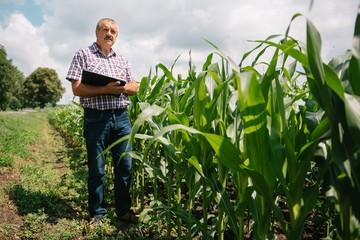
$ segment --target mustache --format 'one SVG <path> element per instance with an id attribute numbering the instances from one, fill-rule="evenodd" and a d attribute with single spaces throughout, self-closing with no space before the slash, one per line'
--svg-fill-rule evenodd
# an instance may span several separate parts
<path id="1" fill-rule="evenodd" d="M 113 40 L 112 36 L 106 35 L 108 36 L 105 36 L 104 40 Z"/>

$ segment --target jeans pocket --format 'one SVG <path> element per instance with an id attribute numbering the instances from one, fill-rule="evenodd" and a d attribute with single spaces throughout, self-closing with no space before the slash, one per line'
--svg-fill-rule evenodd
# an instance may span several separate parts
<path id="1" fill-rule="evenodd" d="M 85 109 L 84 112 L 84 118 L 85 124 L 88 123 L 92 123 L 101 122 L 104 116 L 103 115 L 104 113 L 102 111 L 89 109 Z"/>
<path id="2" fill-rule="evenodd" d="M 104 111 L 89 109 L 85 109 L 84 112 L 84 136 L 87 142 L 87 143 L 96 142 L 99 138 L 103 138 L 105 135 L 103 136 L 104 131 L 109 128 L 107 127 L 109 121 L 108 121 L 106 113 Z"/>

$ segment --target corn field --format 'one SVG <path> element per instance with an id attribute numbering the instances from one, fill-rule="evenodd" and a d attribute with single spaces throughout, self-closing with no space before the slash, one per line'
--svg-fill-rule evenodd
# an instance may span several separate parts
<path id="1" fill-rule="evenodd" d="M 205 239 L 274 239 L 276 234 L 281 233 L 288 239 L 303 239 L 305 225 L 311 222 L 324 228 L 327 239 L 360 239 L 360 209 L 357 201 L 360 197 L 360 115 L 360 13 L 357 14 L 352 49 L 340 56 L 335 57 L 328 63 L 323 63 L 321 56 L 321 36 L 311 21 L 306 20 L 306 43 L 302 43 L 288 35 L 291 23 L 301 15 L 295 14 L 284 35 L 271 36 L 265 40 L 257 41 L 254 49 L 244 54 L 240 63 L 236 63 L 227 55 L 210 42 L 215 51 L 207 56 L 200 72 L 196 72 L 190 56 L 188 76 L 175 75 L 172 68 L 159 63 L 149 76 L 141 78 L 139 94 L 131 97 L 132 103 L 128 111 L 133 123 L 133 131 L 127 138 L 133 142 L 133 151 L 129 153 L 133 158 L 134 179 L 132 189 L 134 204 L 140 207 L 142 221 L 155 227 L 165 229 L 167 239 L 177 236 L 186 239 L 200 238 Z M 82 141 L 82 109 L 75 103 L 52 110 L 60 127 Z M 269 62 L 262 62 L 260 57 L 272 53 Z M 245 60 L 250 60 L 251 65 L 244 65 Z"/>

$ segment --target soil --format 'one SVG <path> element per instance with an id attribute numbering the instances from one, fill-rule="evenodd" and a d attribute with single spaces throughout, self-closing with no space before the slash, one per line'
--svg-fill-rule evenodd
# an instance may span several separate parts
<path id="1" fill-rule="evenodd" d="M 0 227 L 1 229 L 2 225 L 10 226 L 13 228 L 12 231 L 14 233 L 14 237 L 11 239 L 20 239 L 17 235 L 17 233 L 24 222 L 22 217 L 21 216 L 17 214 L 17 208 L 13 201 L 7 196 L 9 195 L 5 195 L 2 199 L 5 201 L 1 202 L 0 203 Z M 15 184 L 19 182 L 20 178 L 19 172 L 15 172 L 8 168 L 1 168 L 0 181 L 0 189 L 1 189 L 5 188 L 7 184 L 13 183 Z M 5 236 L 2 236 L 2 234 L 0 231 L 0 239 L 5 239 Z"/>

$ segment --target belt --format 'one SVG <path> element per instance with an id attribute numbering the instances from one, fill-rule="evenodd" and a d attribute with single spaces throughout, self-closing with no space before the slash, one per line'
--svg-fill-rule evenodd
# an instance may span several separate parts
<path id="1" fill-rule="evenodd" d="M 121 112 L 126 111 L 126 108 L 121 108 L 119 109 L 114 109 L 104 110 L 102 111 L 107 111 L 113 113 Z"/>
<path id="2" fill-rule="evenodd" d="M 102 110 L 87 108 L 83 109 L 86 111 L 100 112 L 111 113 L 119 113 L 123 112 L 127 110 L 127 108 L 111 109 Z"/>

